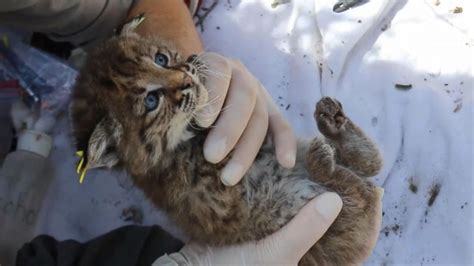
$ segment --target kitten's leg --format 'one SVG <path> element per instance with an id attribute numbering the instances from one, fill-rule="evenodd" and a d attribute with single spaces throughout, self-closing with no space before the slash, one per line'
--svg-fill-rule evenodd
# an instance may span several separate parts
<path id="1" fill-rule="evenodd" d="M 324 97 L 316 105 L 315 117 L 319 130 L 326 138 L 326 142 L 335 148 L 335 157 L 337 163 L 348 168 L 358 175 L 365 177 L 376 175 L 380 170 L 382 166 L 382 161 L 380 153 L 375 144 L 366 136 L 364 132 L 347 117 L 345 115 L 341 104 L 336 99 L 328 97 Z"/>
<path id="2" fill-rule="evenodd" d="M 336 165 L 330 180 L 315 177 L 314 180 L 324 186 L 329 190 L 335 192 L 342 198 L 343 206 L 341 211 L 335 221 L 324 235 L 305 255 L 298 265 L 353 265 L 361 262 L 370 255 L 372 244 L 371 240 L 374 235 L 378 220 L 377 213 L 378 200 L 375 187 L 366 180 L 359 177 L 346 168 Z"/>
<path id="3" fill-rule="evenodd" d="M 303 258 L 299 265 L 313 265 L 315 261 L 317 265 L 347 265 L 361 262 L 363 258 L 367 257 L 371 247 L 368 240 L 371 236 L 372 229 L 375 228 L 377 199 L 374 186 L 351 171 L 355 168 L 368 173 L 367 167 L 358 165 L 362 163 L 354 158 L 350 160 L 346 168 L 334 163 L 337 161 L 331 156 L 333 149 L 327 143 L 327 139 L 315 139 L 310 146 L 306 156 L 308 169 L 314 180 L 328 189 L 337 193 L 342 198 L 344 205 L 339 216 L 320 241 L 319 240 Z M 329 98 L 324 98 L 318 104 L 315 118 L 322 133 L 341 147 L 345 148 L 341 152 L 348 150 L 354 152 L 352 156 L 356 157 L 355 153 L 359 146 L 348 146 L 348 141 L 369 141 L 361 131 L 352 126 L 352 122 L 344 116 L 340 103 Z M 361 156 L 366 160 L 373 159 L 370 151 L 364 151 L 362 156 L 358 151 L 357 156 Z M 376 150 L 372 143 L 368 146 Z M 361 146 L 368 145 L 364 142 Z M 343 157 L 346 163 L 347 157 Z"/>
<path id="4" fill-rule="evenodd" d="M 328 155 L 326 156 L 323 151 L 327 151 L 326 147 L 329 144 L 321 143 L 321 140 L 315 140 L 312 144 L 308 151 L 307 160 L 308 169 L 314 181 L 319 184 L 325 187 L 330 191 L 336 192 L 343 200 L 343 207 L 338 217 L 326 233 L 310 250 L 303 258 L 298 265 L 351 265 L 360 262 L 369 255 L 371 247 L 369 240 L 374 227 L 375 229 L 377 199 L 374 186 L 370 184 L 368 180 L 363 179 L 351 172 L 348 168 L 335 164 L 334 159 Z M 331 160 L 332 165 L 328 164 Z"/>

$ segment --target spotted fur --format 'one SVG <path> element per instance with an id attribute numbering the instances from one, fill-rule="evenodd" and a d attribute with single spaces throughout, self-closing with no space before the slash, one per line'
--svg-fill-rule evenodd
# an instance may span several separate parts
<path id="1" fill-rule="evenodd" d="M 208 130 L 197 130 L 192 125 L 193 114 L 207 102 L 202 63 L 195 57 L 185 60 L 169 46 L 159 40 L 142 38 L 128 30 L 125 34 L 113 38 L 92 52 L 77 82 L 71 107 L 72 121 L 78 149 L 86 150 L 90 168 L 97 167 L 124 167 L 132 176 L 135 183 L 157 207 L 166 210 L 173 220 L 183 228 L 192 239 L 214 245 L 222 245 L 260 239 L 276 231 L 288 222 L 309 200 L 326 191 L 335 191 L 342 197 L 344 204 L 341 214 L 326 234 L 304 257 L 300 264 L 343 265 L 360 261 L 369 251 L 368 236 L 375 224 L 376 200 L 374 188 L 368 181 L 359 177 L 375 175 L 381 168 L 381 159 L 377 148 L 363 132 L 345 116 L 339 102 L 331 98 L 324 98 L 317 104 L 315 116 L 319 129 L 325 135 L 310 142 L 299 141 L 296 166 L 292 169 L 282 168 L 277 162 L 272 144 L 270 140 L 262 147 L 253 165 L 240 183 L 232 187 L 224 186 L 219 179 L 222 168 L 229 158 L 218 164 L 211 164 L 204 159 L 202 148 Z M 156 111 L 146 112 L 144 102 L 146 95 L 154 90 L 160 90 L 160 104 Z M 169 54 L 170 66 L 160 67 L 153 63 L 153 57 L 157 52 Z"/>

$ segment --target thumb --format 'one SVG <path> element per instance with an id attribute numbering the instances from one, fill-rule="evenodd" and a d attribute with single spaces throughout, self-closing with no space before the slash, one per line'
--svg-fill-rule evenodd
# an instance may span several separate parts
<path id="1" fill-rule="evenodd" d="M 331 192 L 327 192 L 315 198 L 305 205 L 291 221 L 281 229 L 263 240 L 259 245 L 258 249 L 271 253 L 276 261 L 293 261 L 298 262 L 302 257 L 324 234 L 337 217 L 342 207 L 342 199 L 335 193 Z"/>

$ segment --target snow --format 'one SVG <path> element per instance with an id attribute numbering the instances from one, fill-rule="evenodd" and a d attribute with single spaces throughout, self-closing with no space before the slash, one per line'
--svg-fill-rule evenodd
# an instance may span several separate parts
<path id="1" fill-rule="evenodd" d="M 385 0 L 373 1 L 339 14 L 331 12 L 335 1 L 295 0 L 272 9 L 269 1 L 231 0 L 221 1 L 205 22 L 202 37 L 207 49 L 241 60 L 269 91 L 300 137 L 314 136 L 317 132 L 312 116 L 315 103 L 322 96 L 335 96 L 342 102 L 348 115 L 378 142 L 383 153 L 385 164 L 382 172 L 372 180 L 385 189 L 383 226 L 376 249 L 367 264 L 473 264 L 473 140 L 473 42 L 472 21 L 474 4 L 470 1 L 441 0 L 438 6 L 435 1 L 405 0 Z M 101 171 L 90 171 L 83 185 L 79 185 L 74 170 L 75 162 L 67 119 L 63 118 L 57 128 L 54 143 L 55 147 L 50 160 L 55 166 L 53 171 L 55 178 L 51 186 L 38 232 L 51 234 L 61 239 L 71 238 L 86 240 L 128 223 L 120 218 L 123 209 L 135 205 L 144 211 L 144 224 L 158 223 L 180 236 L 179 230 L 159 211 L 149 204 L 141 192 L 134 188 L 126 174 Z M 413 85 L 409 90 L 396 89 L 396 84 Z M 457 6 L 463 6 L 463 12 L 455 15 L 452 11 Z M 435 199 L 432 194 L 434 186 L 439 186 L 439 194 Z"/>

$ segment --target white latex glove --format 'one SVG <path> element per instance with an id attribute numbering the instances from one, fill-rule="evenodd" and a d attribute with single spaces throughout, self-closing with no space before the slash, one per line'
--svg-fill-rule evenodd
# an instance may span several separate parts
<path id="1" fill-rule="evenodd" d="M 311 201 L 305 206 L 301 210 L 290 222 L 277 232 L 260 241 L 249 242 L 245 244 L 231 246 L 221 247 L 200 246 L 194 243 L 185 245 L 180 252 L 160 257 L 153 265 L 296 265 L 301 258 L 324 234 L 336 218 L 342 207 L 342 202 L 339 196 L 334 193 L 324 193 Z"/>
<path id="2" fill-rule="evenodd" d="M 336 218 L 342 207 L 342 202 L 340 198 L 337 194 L 328 192 L 317 197 L 304 206 L 296 216 L 286 225 L 282 229 L 260 241 L 249 242 L 244 244 L 231 246 L 221 247 L 200 246 L 194 243 L 186 244 L 180 252 L 169 255 L 165 255 L 161 257 L 153 263 L 154 266 L 161 265 L 244 265 L 296 265 L 303 256 L 324 234 Z M 372 238 L 367 240 L 371 242 L 372 250 L 375 246 L 380 230 L 382 218 L 382 199 L 384 192 L 382 188 L 378 188 L 377 191 L 379 198 L 376 217 L 379 220 L 373 230 Z M 367 258 L 371 254 L 365 254 Z"/>
<path id="3" fill-rule="evenodd" d="M 260 241 L 245 243 L 247 244 L 225 247 L 215 248 L 199 246 L 195 244 L 186 245 L 180 252 L 189 261 L 191 265 L 280 265 L 296 265 L 302 257 L 324 234 L 336 218 L 342 207 L 342 202 L 339 196 L 334 193 L 326 193 L 310 201 L 287 225 L 277 232 Z"/>
<path id="4" fill-rule="evenodd" d="M 196 122 L 203 127 L 209 127 L 214 124 L 204 144 L 204 156 L 208 162 L 217 163 L 221 161 L 233 150 L 233 155 L 222 171 L 221 180 L 225 185 L 236 185 L 252 164 L 262 144 L 269 129 L 273 137 L 278 162 L 284 167 L 291 168 L 295 165 L 296 149 L 296 140 L 292 130 L 287 122 L 280 113 L 263 86 L 239 61 L 229 59 L 214 53 L 204 53 L 201 57 L 208 67 L 206 84 L 209 94 L 209 105 L 202 109 L 197 116 Z"/>

